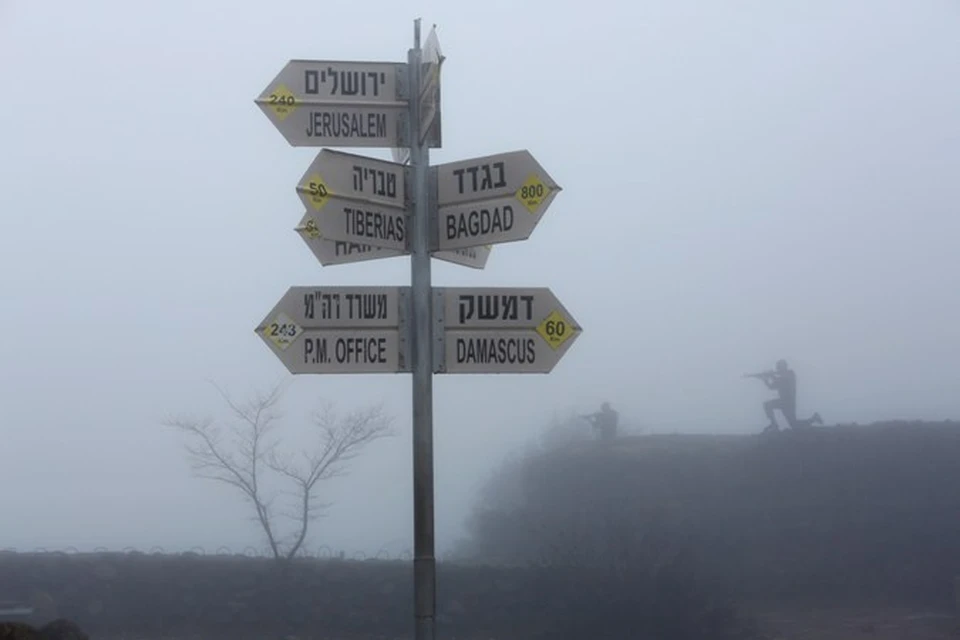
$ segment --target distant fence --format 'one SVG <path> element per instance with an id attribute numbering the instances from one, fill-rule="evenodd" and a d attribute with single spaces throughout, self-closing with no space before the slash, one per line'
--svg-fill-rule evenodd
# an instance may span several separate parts
<path id="1" fill-rule="evenodd" d="M 119 549 L 109 549 L 103 546 L 90 549 L 81 549 L 71 546 L 60 549 L 40 547 L 30 549 L 11 547 L 0 548 L 0 556 L 7 554 L 27 555 L 31 554 L 94 555 L 139 554 L 161 556 L 206 556 L 227 557 L 272 558 L 274 553 L 267 547 L 260 548 L 248 546 L 236 551 L 226 546 L 220 546 L 212 550 L 199 546 L 169 550 L 159 546 L 147 548 L 137 548 L 130 546 Z M 375 553 L 363 551 L 350 552 L 333 548 L 325 544 L 314 548 L 302 548 L 296 553 L 297 558 L 324 560 L 383 561 L 413 561 L 413 553 L 409 549 L 392 553 L 383 546 Z M 440 559 L 453 562 L 453 554 L 447 554 Z"/>

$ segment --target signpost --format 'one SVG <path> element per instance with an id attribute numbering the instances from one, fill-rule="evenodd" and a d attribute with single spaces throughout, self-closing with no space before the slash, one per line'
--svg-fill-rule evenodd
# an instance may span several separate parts
<path id="1" fill-rule="evenodd" d="M 429 197 L 429 148 L 421 143 L 421 117 L 419 100 L 412 100 L 409 117 L 410 162 L 413 208 L 412 212 L 411 303 L 410 310 L 412 354 L 413 484 L 415 640 L 435 640 L 436 588 L 434 506 L 433 419 L 433 316 L 431 288 Z M 414 32 L 414 47 L 407 52 L 411 87 L 422 87 L 422 53 L 420 45 L 420 22 L 416 20 Z"/>
<path id="2" fill-rule="evenodd" d="M 406 336 L 401 307 L 407 303 L 408 287 L 315 287 L 295 286 L 290 288 L 255 330 L 292 374 L 372 373 L 392 373 L 408 371 L 404 350 Z"/>
<path id="3" fill-rule="evenodd" d="M 331 240 L 367 244 L 377 247 L 402 251 L 407 248 L 406 224 L 407 218 L 404 166 L 398 164 L 346 153 L 322 149 L 295 187 L 299 196 L 320 235 Z"/>
<path id="4" fill-rule="evenodd" d="M 400 120 L 407 113 L 408 97 L 405 89 L 406 65 L 400 63 L 291 60 L 281 71 L 255 101 L 292 146 L 390 147 L 404 145 L 407 141 Z"/>
<path id="5" fill-rule="evenodd" d="M 422 49 L 421 56 L 422 70 L 418 93 L 420 104 L 420 127 L 421 143 L 425 139 L 431 142 L 430 147 L 441 147 L 441 122 L 440 107 L 441 103 L 440 86 L 440 68 L 444 58 L 441 54 L 436 30 L 432 29 Z M 410 148 L 393 148 L 391 149 L 393 160 L 404 165 L 410 161 Z"/>
<path id="6" fill-rule="evenodd" d="M 434 251 L 431 257 L 444 261 L 476 269 L 484 269 L 487 261 L 492 250 L 492 246 L 486 245 L 446 251 Z"/>
<path id="7" fill-rule="evenodd" d="M 408 251 L 387 249 L 369 244 L 329 239 L 323 236 L 315 220 L 310 214 L 305 213 L 296 229 L 322 266 L 328 266 L 410 255 Z M 436 251 L 431 254 L 433 258 L 476 269 L 484 269 L 490 254 L 492 247 L 488 245 L 447 251 Z"/>
<path id="8" fill-rule="evenodd" d="M 441 53 L 438 39 L 435 29 L 432 29 L 422 49 L 421 58 L 421 77 L 419 87 L 419 102 L 420 142 L 431 140 L 441 141 L 441 123 L 440 70 L 444 58 Z"/>
<path id="9" fill-rule="evenodd" d="M 436 183 L 437 205 L 438 249 L 445 250 L 488 244 L 505 243 L 527 239 L 561 189 L 529 152 L 523 150 L 438 165 L 432 169 Z"/>
<path id="10" fill-rule="evenodd" d="M 440 72 L 444 58 L 434 29 L 421 49 L 419 20 L 415 20 L 414 43 L 405 63 L 291 60 L 255 101 L 291 146 L 392 148 L 394 163 L 323 148 L 296 185 L 305 209 L 296 230 L 323 266 L 410 255 L 412 261 L 410 287 L 291 287 L 256 328 L 256 332 L 292 374 L 411 373 L 412 381 L 414 508 L 414 611 L 416 640 L 435 640 L 435 573 L 433 450 L 433 373 L 549 373 L 583 330 L 548 288 L 432 288 L 431 257 L 480 270 L 485 267 L 492 245 L 528 239 L 560 188 L 528 151 L 517 151 L 429 167 L 429 149 L 441 146 Z"/>
<path id="11" fill-rule="evenodd" d="M 328 197 L 338 197 L 370 203 L 376 203 L 405 210 L 406 186 L 405 167 L 396 163 L 329 149 L 322 149 L 298 182 L 296 189 L 305 206 L 319 210 Z"/>
<path id="12" fill-rule="evenodd" d="M 322 266 L 352 263 L 408 255 L 407 251 L 381 248 L 370 244 L 328 239 L 322 235 L 316 221 L 309 213 L 305 213 L 301 219 L 300 224 L 295 228 Z"/>
<path id="13" fill-rule="evenodd" d="M 434 322 L 444 328 L 443 353 L 435 364 L 435 373 L 550 373 L 579 335 L 582 328 L 548 288 L 434 288 L 435 310 L 441 310 Z"/>
<path id="14" fill-rule="evenodd" d="M 355 243 L 368 244 L 386 249 L 405 251 L 407 246 L 406 215 L 404 211 L 380 205 L 358 202 L 331 196 L 325 198 L 320 211 L 307 211 L 306 215 L 321 235 L 329 239 Z"/>

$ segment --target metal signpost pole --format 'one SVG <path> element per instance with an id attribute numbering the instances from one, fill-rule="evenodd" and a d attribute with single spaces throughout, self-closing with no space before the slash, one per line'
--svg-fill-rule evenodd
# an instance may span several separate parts
<path id="1" fill-rule="evenodd" d="M 433 374 L 549 374 L 583 330 L 551 290 L 543 287 L 431 287 L 431 257 L 474 269 L 484 269 L 492 245 L 527 240 L 561 189 L 529 151 L 521 150 L 430 166 L 429 149 L 442 147 L 440 68 L 444 59 L 434 29 L 421 47 L 421 21 L 417 18 L 407 63 L 322 60 L 290 60 L 254 101 L 292 147 L 390 147 L 393 162 L 323 148 L 295 186 L 305 210 L 296 229 L 321 264 L 327 266 L 411 254 L 411 287 L 291 286 L 255 330 L 291 374 L 361 374 L 412 373 L 415 639 L 435 640 L 436 583 L 433 446 Z"/>
<path id="2" fill-rule="evenodd" d="M 429 151 L 421 136 L 420 102 L 417 98 L 422 76 L 420 37 L 420 19 L 414 21 L 414 47 L 408 54 L 411 94 L 409 102 L 409 136 L 412 203 L 411 216 L 411 333 L 413 344 L 412 374 L 413 438 L 414 567 L 415 640 L 434 640 L 435 594 L 434 488 L 433 475 L 433 349 L 430 240 L 428 197 Z"/>

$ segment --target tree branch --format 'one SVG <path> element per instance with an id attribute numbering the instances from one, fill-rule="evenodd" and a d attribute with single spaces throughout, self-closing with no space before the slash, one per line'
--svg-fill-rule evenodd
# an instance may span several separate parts
<path id="1" fill-rule="evenodd" d="M 192 441 L 184 446 L 194 474 L 198 477 L 220 482 L 238 489 L 254 506 L 256 519 L 266 536 L 275 559 L 292 559 L 304 544 L 310 522 L 321 516 L 330 503 L 319 502 L 315 493 L 318 482 L 346 474 L 346 462 L 358 456 L 365 446 L 376 440 L 393 435 L 392 426 L 393 419 L 384 412 L 382 405 L 355 410 L 341 418 L 328 403 L 313 415 L 313 422 L 319 436 L 315 448 L 309 452 L 301 452 L 302 460 L 298 465 L 291 454 L 282 454 L 277 451 L 277 441 L 268 438 L 280 416 L 275 408 L 282 396 L 282 384 L 276 385 L 264 393 L 257 393 L 251 401 L 241 406 L 216 384 L 212 383 L 239 424 L 232 427 L 233 441 L 225 442 L 220 431 L 211 421 L 167 420 L 164 424 L 178 429 Z M 293 485 L 296 491 L 283 493 L 295 498 L 295 511 L 274 512 L 272 508 L 273 498 L 264 498 L 261 482 L 263 469 L 269 469 Z M 289 517 L 298 523 L 289 537 L 292 541 L 286 551 L 281 550 L 282 540 L 275 534 L 274 521 L 275 516 Z"/>

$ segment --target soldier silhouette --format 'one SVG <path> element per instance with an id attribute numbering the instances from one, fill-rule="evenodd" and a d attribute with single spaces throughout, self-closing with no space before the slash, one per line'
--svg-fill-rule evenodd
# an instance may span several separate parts
<path id="1" fill-rule="evenodd" d="M 765 383 L 768 388 L 777 391 L 779 397 L 763 402 L 763 409 L 769 421 L 768 426 L 764 429 L 764 433 L 779 431 L 775 411 L 779 409 L 791 428 L 808 427 L 814 424 L 823 424 L 819 413 L 815 413 L 812 417 L 800 420 L 796 415 L 796 393 L 797 385 L 795 372 L 790 368 L 785 360 L 781 359 L 777 362 L 774 370 L 753 374 L 749 374 L 745 377 L 757 378 Z"/>
<path id="2" fill-rule="evenodd" d="M 619 415 L 617 411 L 613 410 L 609 402 L 603 402 L 600 411 L 590 414 L 580 416 L 589 421 L 601 440 L 612 440 L 616 437 Z"/>

